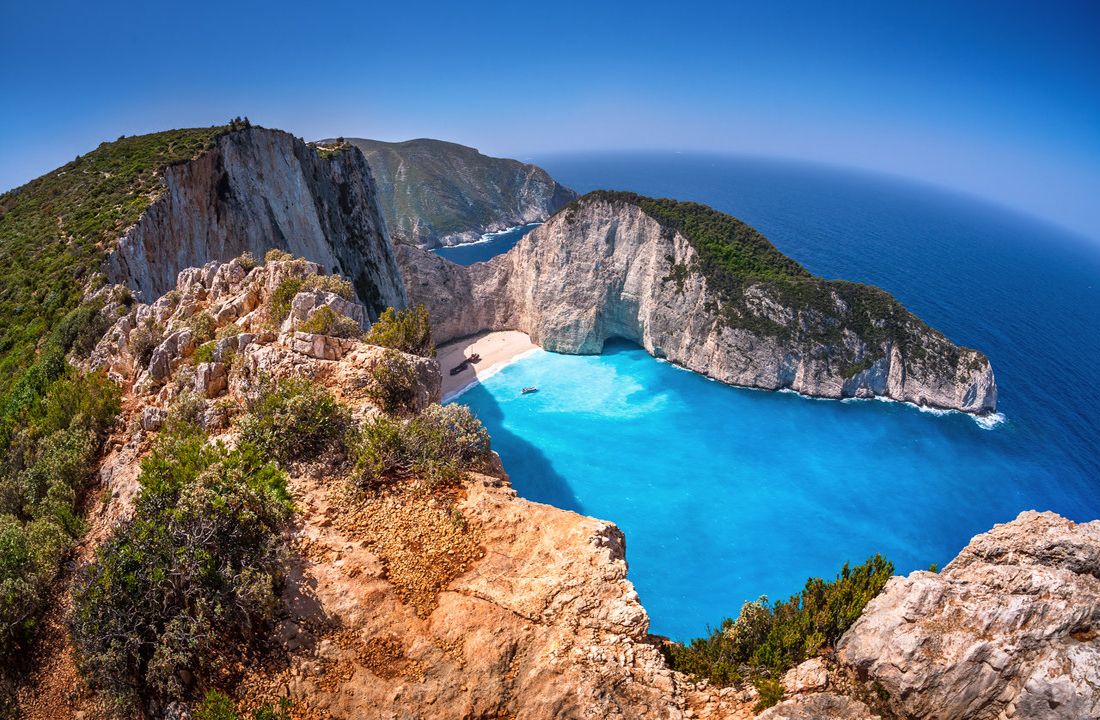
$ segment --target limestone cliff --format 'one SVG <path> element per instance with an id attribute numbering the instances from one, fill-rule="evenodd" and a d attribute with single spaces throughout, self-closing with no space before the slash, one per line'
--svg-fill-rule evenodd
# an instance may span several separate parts
<path id="1" fill-rule="evenodd" d="M 484 233 L 544 220 L 577 196 L 573 191 L 559 184 L 543 168 L 514 160 L 487 156 L 470 147 L 431 139 L 421 139 L 392 143 L 350 137 L 347 142 L 362 150 L 373 170 L 379 187 L 379 204 L 394 240 L 428 248 L 474 241 Z"/>
<path id="2" fill-rule="evenodd" d="M 164 168 L 158 197 L 110 251 L 105 265 L 109 281 L 127 285 L 148 303 L 174 287 L 180 270 L 212 261 L 227 261 L 248 250 L 260 258 L 271 248 L 284 249 L 349 278 L 372 319 L 387 306 L 404 307 L 405 300 L 388 237 L 377 206 L 377 193 L 369 167 L 359 151 L 350 147 L 322 154 L 286 132 L 250 127 L 220 136 L 211 149 L 191 160 Z"/>
<path id="3" fill-rule="evenodd" d="M 465 718 L 478 717 L 748 720 L 758 694 L 751 686 L 717 688 L 668 669 L 627 572 L 622 532 L 610 523 L 518 498 L 500 465 L 464 475 L 449 506 L 438 494 L 398 487 L 379 493 L 360 493 L 340 465 L 321 460 L 288 465 L 296 515 L 288 540 L 287 572 L 278 619 L 265 653 L 244 669 L 231 694 L 242 711 L 289 694 L 299 718 Z M 837 652 L 812 658 L 782 676 L 785 698 L 759 716 L 774 720 L 872 720 L 876 718 L 1078 718 L 1095 716 L 1100 706 L 1100 659 L 1095 638 L 1100 621 L 1100 523 L 1075 524 L 1051 514 L 1028 513 L 975 539 L 943 572 L 894 577 L 842 639 Z M 381 413 L 364 389 L 386 350 L 355 340 L 298 332 L 295 325 L 325 306 L 356 318 L 366 313 L 336 294 L 309 289 L 295 297 L 282 327 L 272 315 L 274 292 L 287 277 L 310 278 L 323 269 L 305 261 L 276 261 L 251 269 L 236 260 L 181 271 L 175 290 L 149 305 L 109 307 L 114 324 L 95 349 L 92 365 L 105 369 L 125 388 L 124 415 L 98 474 L 104 500 L 91 506 L 77 561 L 88 562 L 96 545 L 133 512 L 140 464 L 174 403 L 185 396 L 208 433 L 235 443 L 233 418 L 246 411 L 248 389 L 261 377 L 307 378 L 328 388 L 359 419 Z M 94 718 L 103 698 L 81 691 L 71 652 L 63 644 L 45 661 L 19 708 L 27 718 L 52 718 L 64 711 Z M 440 400 L 440 370 L 434 359 L 406 356 L 415 368 L 417 410 Z M 209 352 L 198 358 L 198 317 L 208 317 Z M 150 328 L 162 329 L 155 349 L 143 351 Z"/>
<path id="4" fill-rule="evenodd" d="M 1100 521 L 1076 524 L 1052 513 L 1024 512 L 1017 519 L 978 536 L 940 573 L 920 572 L 891 579 L 882 594 L 872 601 L 838 646 L 838 659 L 869 683 L 876 683 L 889 698 L 888 707 L 899 716 L 940 720 L 974 718 L 1100 718 Z"/>
<path id="5" fill-rule="evenodd" d="M 410 302 L 425 304 L 430 311 L 437 343 L 486 330 L 513 329 L 524 331 L 547 350 L 569 353 L 599 353 L 607 339 L 619 337 L 637 342 L 652 354 L 730 384 L 774 390 L 788 388 L 808 395 L 835 398 L 880 396 L 927 406 L 987 414 L 996 408 L 996 387 L 990 363 L 980 352 L 956 346 L 878 288 L 816 278 L 777 250 L 754 230 L 734 219 L 698 205 L 658 201 L 622 193 L 593 193 L 562 210 L 503 256 L 465 268 L 411 248 L 398 248 Z"/>

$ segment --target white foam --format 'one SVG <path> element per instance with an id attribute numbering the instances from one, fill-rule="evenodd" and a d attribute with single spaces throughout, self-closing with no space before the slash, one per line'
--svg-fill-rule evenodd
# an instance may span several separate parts
<path id="1" fill-rule="evenodd" d="M 502 230 L 482 234 L 477 240 L 451 245 L 444 246 L 440 248 L 435 248 L 435 250 L 456 248 L 479 245 L 492 242 L 496 237 L 507 234 L 519 229 L 541 225 L 543 223 L 531 223 L 523 225 L 519 225 Z"/>
<path id="2" fill-rule="evenodd" d="M 982 416 L 973 416 L 976 423 L 982 428 L 988 430 L 992 430 L 1007 421 L 1007 417 L 1002 413 L 993 413 L 993 414 Z"/>
<path id="3" fill-rule="evenodd" d="M 518 354 L 504 361 L 492 365 L 483 372 L 476 374 L 469 382 L 453 392 L 442 398 L 441 403 L 447 403 L 456 399 L 477 385 L 498 373 L 506 367 L 539 352 L 544 352 L 541 348 L 535 347 Z"/>

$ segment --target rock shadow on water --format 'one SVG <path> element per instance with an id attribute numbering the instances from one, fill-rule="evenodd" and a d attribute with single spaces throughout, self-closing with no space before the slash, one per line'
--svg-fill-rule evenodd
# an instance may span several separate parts
<path id="1" fill-rule="evenodd" d="M 587 514 L 565 478 L 554 469 L 548 457 L 535 445 L 506 428 L 502 409 L 496 399 L 480 384 L 469 389 L 457 402 L 469 405 L 485 426 L 492 429 L 491 436 L 492 447 L 500 456 L 513 486 L 523 498 L 583 514 Z"/>

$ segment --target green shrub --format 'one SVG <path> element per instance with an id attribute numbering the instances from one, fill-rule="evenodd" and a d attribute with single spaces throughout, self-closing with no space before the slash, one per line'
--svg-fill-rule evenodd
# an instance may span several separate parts
<path id="1" fill-rule="evenodd" d="M 205 693 L 202 701 L 196 708 L 194 714 L 194 720 L 239 720 L 239 715 L 236 711 L 235 704 L 229 696 L 217 690 L 212 690 Z"/>
<path id="2" fill-rule="evenodd" d="M 353 286 L 349 281 L 338 275 L 310 275 L 305 278 L 302 285 L 302 290 L 318 290 L 332 293 L 348 300 L 356 300 L 356 295 Z"/>
<path id="3" fill-rule="evenodd" d="M 286 319 L 290 312 L 293 299 L 301 289 L 302 280 L 293 277 L 282 280 L 272 293 L 269 303 L 268 313 L 271 323 L 280 324 Z"/>
<path id="4" fill-rule="evenodd" d="M 147 366 L 153 352 L 163 339 L 163 331 L 151 322 L 147 321 L 131 330 L 128 340 L 130 351 L 139 366 Z"/>
<path id="5" fill-rule="evenodd" d="M 840 574 L 832 582 L 810 577 L 801 593 L 769 606 L 765 598 L 745 604 L 737 620 L 728 619 L 706 637 L 693 640 L 687 645 L 676 643 L 665 646 L 665 654 L 674 669 L 724 685 L 748 678 L 777 678 L 787 669 L 816 654 L 824 647 L 833 646 L 858 617 L 866 604 L 880 592 L 893 572 L 893 565 L 878 554 L 853 569 L 845 564 Z"/>
<path id="6" fill-rule="evenodd" d="M 264 259 L 264 263 L 288 261 L 293 260 L 293 256 L 289 253 L 279 248 L 271 248 L 265 254 Z"/>
<path id="7" fill-rule="evenodd" d="M 369 344 L 392 348 L 407 353 L 427 357 L 435 357 L 436 350 L 431 340 L 430 322 L 427 311 L 423 305 L 399 311 L 388 307 L 371 327 L 364 339 Z"/>
<path id="8" fill-rule="evenodd" d="M 432 405 L 422 413 L 406 422 L 386 416 L 375 418 L 364 425 L 356 442 L 355 453 L 357 482 L 364 487 L 374 486 L 385 480 L 416 477 L 425 481 L 431 486 L 456 480 L 463 471 L 484 469 L 491 456 L 489 435 L 480 422 L 464 405 Z"/>
<path id="9" fill-rule="evenodd" d="M 191 332 L 194 339 L 197 343 L 204 343 L 214 338 L 217 328 L 216 322 L 212 316 L 207 312 L 201 311 L 189 318 L 187 325 Z"/>
<path id="10" fill-rule="evenodd" d="M 275 616 L 285 563 L 285 550 L 282 535 L 291 511 L 285 475 L 254 446 L 243 443 L 233 450 L 209 444 L 200 432 L 182 426 L 179 432 L 162 435 L 154 451 L 142 464 L 141 491 L 132 518 L 114 531 L 96 553 L 95 561 L 80 572 L 74 584 L 70 627 L 79 658 L 79 668 L 90 686 L 128 705 L 140 700 L 162 709 L 168 702 L 184 699 L 192 689 L 183 683 L 184 669 L 198 681 L 211 676 L 236 647 L 247 644 L 269 628 Z"/>
<path id="11" fill-rule="evenodd" d="M 234 337 L 243 333 L 243 328 L 235 322 L 232 322 L 220 328 L 219 328 L 215 336 L 218 341 L 229 337 Z"/>
<path id="12" fill-rule="evenodd" d="M 250 251 L 246 251 L 239 255 L 237 259 L 240 264 L 246 271 L 250 271 L 259 265 L 254 255 Z"/>
<path id="13" fill-rule="evenodd" d="M 759 678 L 754 681 L 754 685 L 758 692 L 759 696 L 758 700 L 754 705 L 754 712 L 759 713 L 766 709 L 775 705 L 782 700 L 784 693 L 784 688 L 779 680 L 768 678 Z"/>
<path id="14" fill-rule="evenodd" d="M 101 441 L 119 411 L 119 389 L 101 374 L 83 375 L 61 363 L 58 378 L 43 381 L 42 390 L 36 390 L 18 411 L 18 427 L 6 426 L 6 452 L 0 463 L 0 688 L 9 683 L 20 653 L 31 637 L 53 581 L 75 538 L 84 528 L 76 508 L 86 481 L 95 464 Z"/>
<path id="15" fill-rule="evenodd" d="M 249 412 L 240 425 L 240 438 L 244 442 L 253 444 L 266 454 L 283 462 L 287 462 L 317 456 L 330 448 L 341 446 L 350 424 L 350 414 L 326 389 L 314 383 L 299 379 L 283 380 L 276 382 L 264 378 L 249 399 Z"/>
<path id="16" fill-rule="evenodd" d="M 326 305 L 315 309 L 306 321 L 300 324 L 297 329 L 302 332 L 315 334 L 326 335 L 343 338 L 354 338 L 360 336 L 361 328 L 358 322 Z"/>
<path id="17" fill-rule="evenodd" d="M 216 345 L 215 341 L 211 340 L 200 345 L 194 352 L 191 359 L 194 364 L 197 364 L 213 362 Z"/>
<path id="18" fill-rule="evenodd" d="M 382 355 L 369 371 L 369 380 L 365 388 L 366 396 L 387 413 L 413 410 L 417 393 L 417 379 L 415 367 L 401 352 L 387 347 Z"/>

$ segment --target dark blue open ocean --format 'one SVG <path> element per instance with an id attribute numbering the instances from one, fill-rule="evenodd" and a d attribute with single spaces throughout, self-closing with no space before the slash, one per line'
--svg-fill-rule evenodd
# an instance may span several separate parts
<path id="1" fill-rule="evenodd" d="M 937 415 L 896 403 L 824 401 L 722 386 L 653 359 L 635 347 L 614 345 L 601 357 L 570 357 L 538 352 L 512 365 L 460 397 L 482 417 L 520 495 L 616 522 L 626 533 L 629 574 L 651 616 L 653 632 L 682 639 L 699 634 L 761 594 L 779 598 L 798 590 L 808 575 L 833 576 L 843 563 L 883 551 L 902 573 L 949 561 L 973 535 L 1026 509 L 1054 510 L 1080 522 L 1100 517 L 1100 245 L 1018 212 L 973 198 L 895 178 L 785 161 L 670 154 L 600 155 L 537 159 L 555 178 L 581 192 L 603 187 L 704 202 L 749 222 L 816 274 L 878 284 L 955 341 L 987 352 L 998 380 L 1000 423 L 990 429 L 959 413 Z M 526 384 L 541 387 L 537 395 L 519 395 Z M 480 254 L 492 254 L 490 243 L 478 247 Z"/>

